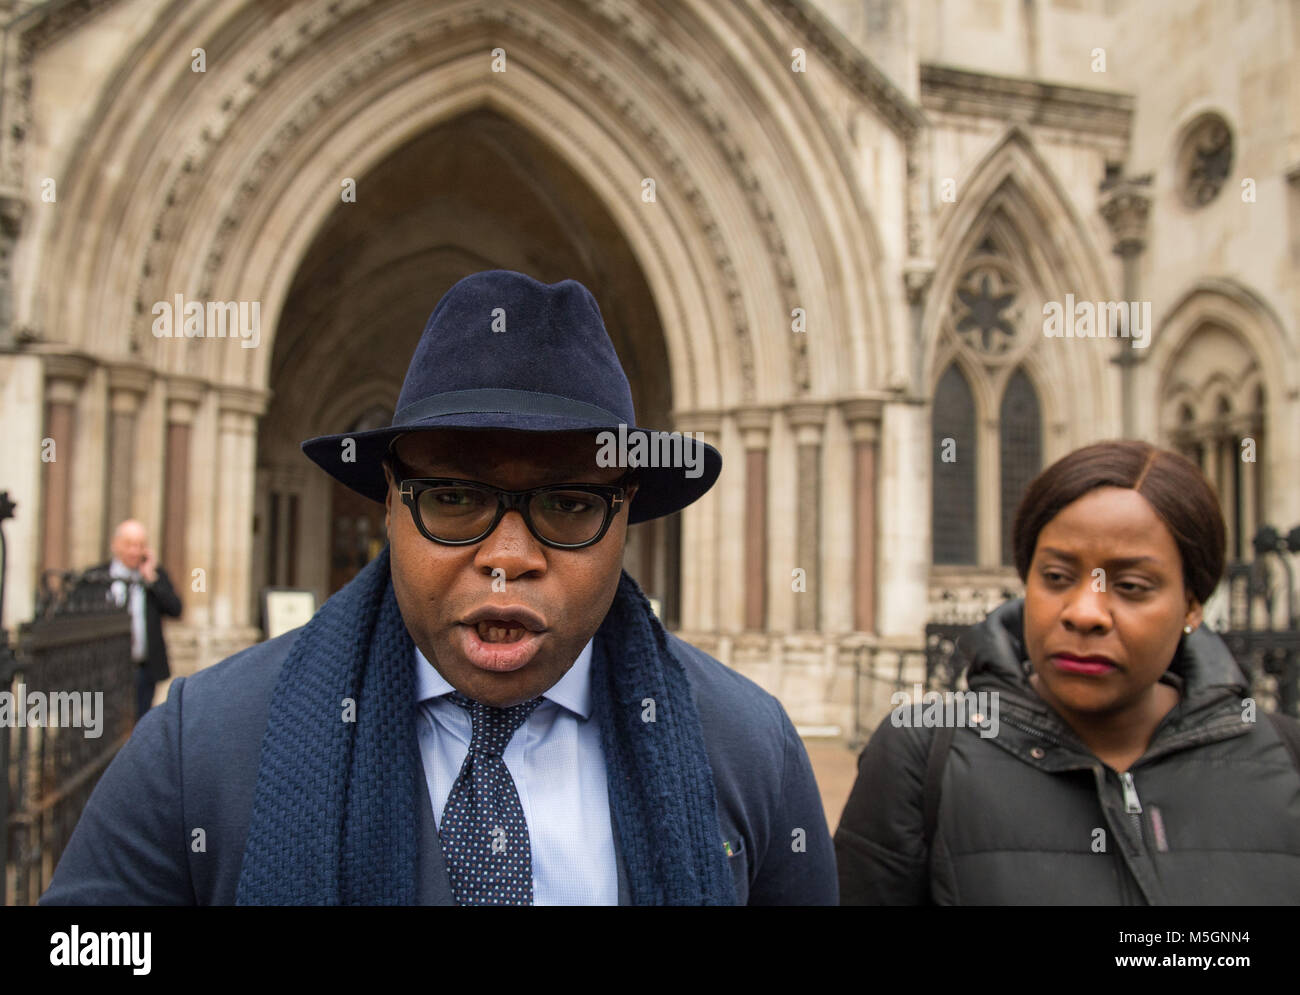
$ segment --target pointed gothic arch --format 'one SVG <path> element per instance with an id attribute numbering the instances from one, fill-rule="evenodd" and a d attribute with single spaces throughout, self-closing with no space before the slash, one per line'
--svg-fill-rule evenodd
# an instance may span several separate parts
<path id="1" fill-rule="evenodd" d="M 1083 222 L 1061 184 L 1022 128 L 1013 125 L 957 179 L 957 201 L 939 211 L 935 243 L 948 249 L 938 258 L 922 321 L 923 341 L 922 370 L 934 369 L 941 345 L 943 324 L 968 263 L 986 239 L 995 237 L 1023 275 L 1028 295 L 1023 313 L 1032 330 L 1041 331 L 1042 304 L 1070 293 L 1078 300 L 1106 300 L 1113 297 L 1093 231 Z M 1070 383 L 1080 404 L 1070 412 L 1075 420 L 1099 427 L 1115 421 L 1118 399 L 1108 369 L 1110 351 L 1101 340 L 1057 342 L 1062 348 L 1045 352 L 1040 348 L 1031 349 L 1039 375 L 1059 384 Z M 1050 424 L 1063 425 L 1063 419 L 1049 415 Z M 1058 448 L 1054 439 L 1048 448 Z"/>
<path id="2" fill-rule="evenodd" d="M 1021 490 L 1046 461 L 1085 440 L 1107 433 L 1104 426 L 1115 421 L 1109 367 L 1113 348 L 1107 340 L 1051 340 L 1043 334 L 1044 305 L 1069 293 L 1090 301 L 1110 298 L 1091 238 L 1058 182 L 1022 129 L 1013 126 L 961 179 L 957 203 L 940 214 L 937 241 L 949 249 L 939 260 L 923 317 L 924 365 L 934 383 L 939 372 L 958 360 L 976 398 L 978 553 L 970 565 L 991 569 L 1007 566 L 1011 521 L 1019 494 L 1008 498 L 1008 490 Z M 1006 408 L 1008 388 L 1016 392 L 1015 412 Z M 1057 395 L 1070 395 L 1068 417 Z"/>
<path id="3" fill-rule="evenodd" d="M 1141 388 L 1159 401 L 1150 410 L 1147 432 L 1198 462 L 1219 495 L 1227 525 L 1229 557 L 1247 557 L 1255 528 L 1268 521 L 1289 521 L 1295 499 L 1278 488 L 1300 455 L 1294 428 L 1300 418 L 1300 394 L 1296 382 L 1296 344 L 1277 315 L 1256 292 L 1232 279 L 1203 280 L 1188 289 L 1158 322 L 1146 362 L 1140 370 Z"/>

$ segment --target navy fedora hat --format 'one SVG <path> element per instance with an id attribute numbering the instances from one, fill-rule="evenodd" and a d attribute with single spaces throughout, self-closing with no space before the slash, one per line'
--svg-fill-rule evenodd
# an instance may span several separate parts
<path id="1" fill-rule="evenodd" d="M 721 453 L 701 440 L 677 437 L 679 455 L 692 446 L 687 459 L 646 458 L 645 454 L 673 452 L 668 434 L 636 427 L 630 387 L 591 291 L 572 278 L 548 285 L 521 273 L 491 269 L 462 278 L 437 302 L 411 358 L 390 427 L 314 438 L 301 444 L 306 455 L 335 479 L 364 496 L 382 502 L 388 490 L 381 463 L 393 439 L 405 433 L 449 428 L 502 429 L 531 432 L 610 432 L 634 454 L 641 445 L 636 492 L 629 509 L 629 523 L 646 521 L 683 509 L 709 490 L 721 471 Z M 598 448 L 593 435 L 593 469 Z"/>

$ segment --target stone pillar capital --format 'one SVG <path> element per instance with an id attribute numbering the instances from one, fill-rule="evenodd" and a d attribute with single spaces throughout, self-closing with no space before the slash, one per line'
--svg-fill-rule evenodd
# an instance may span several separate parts
<path id="1" fill-rule="evenodd" d="M 200 378 L 181 376 L 172 376 L 167 378 L 167 392 L 168 400 L 185 401 L 196 406 L 201 400 L 207 385 Z"/>
<path id="2" fill-rule="evenodd" d="M 76 353 L 50 352 L 43 355 L 45 375 L 48 384 L 63 383 L 69 385 L 75 390 L 85 381 L 95 366 L 94 360 L 87 355 Z"/>
<path id="3" fill-rule="evenodd" d="M 851 423 L 850 428 L 851 439 L 854 444 L 861 444 L 874 445 L 878 444 L 880 435 L 880 425 L 878 421 L 861 420 Z"/>
<path id="4" fill-rule="evenodd" d="M 78 400 L 81 381 L 59 377 L 48 379 L 46 385 L 46 399 L 53 404 L 61 404 L 75 406 Z"/>
<path id="5" fill-rule="evenodd" d="M 108 381 L 111 413 L 133 415 L 137 412 L 144 395 L 148 392 L 153 380 L 153 372 L 145 367 L 130 365 L 116 365 L 108 367 Z"/>
<path id="6" fill-rule="evenodd" d="M 138 397 L 147 393 L 153 383 L 154 373 L 149 367 L 132 364 L 115 364 L 108 367 L 108 387 L 113 394 L 122 393 L 134 394 Z"/>
<path id="7" fill-rule="evenodd" d="M 841 411 L 849 427 L 853 443 L 876 444 L 879 439 L 882 410 L 883 406 L 879 400 L 871 398 L 854 398 L 841 403 Z"/>
<path id="8" fill-rule="evenodd" d="M 715 411 L 681 411 L 673 413 L 672 420 L 677 432 L 707 433 L 716 436 L 721 430 L 723 412 Z"/>
<path id="9" fill-rule="evenodd" d="M 1151 204 L 1150 189 L 1151 175 L 1122 179 L 1112 182 L 1109 186 L 1103 185 L 1101 202 L 1098 209 L 1109 228 L 1113 238 L 1112 252 L 1123 257 L 1139 255 L 1145 248 L 1149 213 Z"/>
<path id="10" fill-rule="evenodd" d="M 186 398 L 169 398 L 167 404 L 167 421 L 169 425 L 192 426 L 194 421 L 197 408 L 197 403 Z"/>
<path id="11" fill-rule="evenodd" d="M 113 388 L 110 393 L 109 411 L 115 415 L 124 415 L 133 417 L 139 409 L 141 395 L 134 390 L 121 388 Z"/>
<path id="12" fill-rule="evenodd" d="M 265 413 L 269 400 L 269 392 L 259 389 L 233 385 L 222 385 L 218 388 L 219 394 L 219 405 L 223 418 L 228 413 L 238 413 L 258 417 Z"/>
<path id="13" fill-rule="evenodd" d="M 218 428 L 221 435 L 244 436 L 253 437 L 256 433 L 256 416 L 251 412 L 236 408 L 223 408 L 219 412 Z"/>
<path id="14" fill-rule="evenodd" d="M 761 408 L 746 408 L 738 410 L 735 414 L 737 425 L 741 432 L 746 450 L 766 449 L 768 443 L 772 414 L 769 409 Z"/>
<path id="15" fill-rule="evenodd" d="M 168 424 L 191 426 L 207 385 L 202 380 L 191 377 L 168 377 L 166 386 L 167 400 L 166 410 Z"/>
<path id="16" fill-rule="evenodd" d="M 820 445 L 827 413 L 826 404 L 818 403 L 800 402 L 787 407 L 786 415 L 791 427 L 795 430 L 796 442 L 799 446 Z"/>
<path id="17" fill-rule="evenodd" d="M 796 428 L 807 426 L 820 427 L 825 424 L 827 413 L 827 406 L 820 402 L 800 402 L 787 406 L 786 411 L 787 417 L 791 425 Z"/>

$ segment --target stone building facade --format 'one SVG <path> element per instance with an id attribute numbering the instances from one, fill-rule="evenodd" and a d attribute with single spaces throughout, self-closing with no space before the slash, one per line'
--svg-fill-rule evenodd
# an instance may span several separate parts
<path id="1" fill-rule="evenodd" d="M 1108 0 L 655 0 L 211 0 L 9 0 L 0 109 L 0 466 L 19 515 L 9 523 L 5 622 L 29 617 L 40 572 L 100 561 L 116 520 L 141 517 L 183 594 L 186 614 L 167 634 L 178 672 L 208 665 L 259 638 L 260 593 L 268 586 L 310 588 L 323 600 L 379 548 L 383 512 L 333 486 L 297 449 L 305 437 L 387 424 L 413 344 L 434 302 L 461 275 L 496 266 L 592 288 L 632 382 L 640 424 L 704 434 L 725 456 L 718 486 L 679 517 L 634 528 L 626 563 L 682 635 L 771 689 L 804 727 L 850 727 L 857 665 L 866 695 L 917 669 L 924 623 L 954 603 L 989 604 L 1017 585 L 1007 558 L 1009 510 L 1034 472 L 1079 444 L 1128 434 L 1179 448 L 1198 459 L 1219 488 L 1238 552 L 1259 523 L 1300 524 L 1300 9 L 1284 0 L 1234 4 Z M 1049 304 L 1133 305 L 1132 337 L 1057 337 L 1044 327 Z M 209 318 L 201 336 L 180 331 L 186 303 Z M 158 325 L 171 307 L 176 334 Z"/>

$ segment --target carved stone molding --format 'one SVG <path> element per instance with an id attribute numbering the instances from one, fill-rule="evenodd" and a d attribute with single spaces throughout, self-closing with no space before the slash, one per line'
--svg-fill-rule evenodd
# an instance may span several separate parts
<path id="1" fill-rule="evenodd" d="M 24 4 L 27 8 L 10 22 L 9 28 L 18 26 L 15 62 L 3 66 L 3 77 L 0 82 L 4 92 L 5 126 L 0 136 L 0 189 L 23 190 L 25 141 L 30 128 L 32 83 L 31 67 L 36 54 L 110 5 L 116 0 L 66 0 L 61 3 Z"/>
<path id="2" fill-rule="evenodd" d="M 869 57 L 807 0 L 766 0 L 767 5 L 789 23 L 796 31 L 862 100 L 880 115 L 894 132 L 905 140 L 907 183 L 905 195 L 907 208 L 906 229 L 910 256 L 929 255 L 929 230 L 924 192 L 929 173 L 928 154 L 923 135 L 927 122 L 923 109 L 905 95 Z"/>
<path id="3" fill-rule="evenodd" d="M 923 305 L 933 277 L 934 269 L 933 264 L 925 263 L 923 264 L 909 264 L 905 267 L 903 275 L 904 287 L 908 302 L 914 306 Z"/>
<path id="4" fill-rule="evenodd" d="M 871 106 L 878 112 L 898 135 L 909 139 L 926 125 L 923 111 L 899 89 L 882 70 L 807 0 L 766 0 L 767 5 L 795 28 L 801 38 L 807 41 L 828 64 Z"/>
<path id="5" fill-rule="evenodd" d="M 744 399 L 752 402 L 757 387 L 753 338 L 734 259 L 715 215 L 674 145 L 663 134 L 637 94 L 591 59 L 588 51 L 557 35 L 542 14 L 527 7 L 457 9 L 430 17 L 422 24 L 343 64 L 300 99 L 292 114 L 248 167 L 221 219 L 202 268 L 208 278 L 218 270 L 256 195 L 293 143 L 330 107 L 354 96 L 366 81 L 409 53 L 448 45 L 448 36 L 477 31 L 499 40 L 503 27 L 554 57 L 567 73 L 601 94 L 639 134 L 642 142 L 667 169 L 673 188 L 681 191 L 711 247 L 715 269 L 728 304 L 738 352 Z M 203 183 L 207 166 L 236 121 L 305 49 L 372 4 L 374 0 L 355 0 L 351 4 L 321 3 L 304 6 L 295 29 L 265 40 L 261 54 L 206 117 L 200 117 L 177 159 L 179 164 L 152 227 L 153 239 L 140 266 L 135 297 L 136 314 L 146 314 L 147 304 L 162 293 L 158 282 L 183 222 L 179 206 L 188 202 L 191 190 Z M 731 170 L 760 232 L 787 312 L 801 304 L 793 266 L 770 201 L 746 153 L 715 100 L 694 78 L 695 69 L 661 44 L 662 33 L 640 8 L 606 0 L 573 0 L 586 20 L 598 20 L 617 49 L 635 51 L 705 129 Z M 793 387 L 801 394 L 811 389 L 806 337 L 790 336 Z M 902 115 L 914 128 L 920 119 L 911 111 Z M 211 288 L 203 287 L 198 296 L 210 296 Z"/>
<path id="6" fill-rule="evenodd" d="M 117 0 L 66 0 L 62 3 L 26 3 L 27 8 L 35 8 L 35 19 L 23 31 L 20 44 L 20 55 L 27 60 L 72 30 L 80 26 L 102 10 L 112 6 Z"/>
<path id="7" fill-rule="evenodd" d="M 925 110 L 974 117 L 992 118 L 1098 136 L 1127 145 L 1134 113 L 1135 98 L 1129 94 L 1001 76 L 923 63 L 919 68 L 921 105 Z"/>

